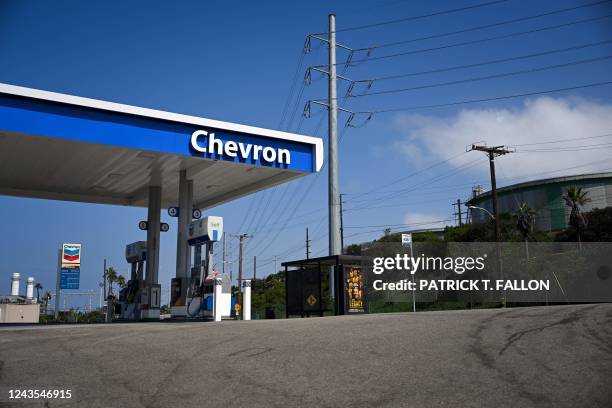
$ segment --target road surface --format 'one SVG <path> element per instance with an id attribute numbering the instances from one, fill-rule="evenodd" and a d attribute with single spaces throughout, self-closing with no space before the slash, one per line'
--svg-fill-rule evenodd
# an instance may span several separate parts
<path id="1" fill-rule="evenodd" d="M 5 327 L 0 329 L 0 406 L 37 406 L 32 404 L 9 402 L 6 394 L 9 388 L 40 388 L 49 387 L 71 389 L 73 399 L 51 401 L 45 406 L 133 407 L 483 407 L 612 407 L 612 304 L 483 310 L 449 311 L 244 322 L 110 324 L 106 325 Z"/>

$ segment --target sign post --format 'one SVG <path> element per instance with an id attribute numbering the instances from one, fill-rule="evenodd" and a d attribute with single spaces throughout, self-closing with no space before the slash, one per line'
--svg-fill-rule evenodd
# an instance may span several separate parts
<path id="1" fill-rule="evenodd" d="M 402 246 L 407 247 L 409 247 L 410 253 L 410 257 L 413 258 L 413 247 L 412 234 L 410 233 L 404 233 L 406 234 L 402 234 Z M 413 286 L 412 295 L 413 308 L 413 312 L 416 312 L 415 286 L 415 284 L 414 273 L 411 273 L 411 275 Z"/>

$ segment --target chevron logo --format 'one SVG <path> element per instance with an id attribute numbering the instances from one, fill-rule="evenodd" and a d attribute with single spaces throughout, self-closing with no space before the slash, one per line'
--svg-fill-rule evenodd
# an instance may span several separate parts
<path id="1" fill-rule="evenodd" d="M 71 264 L 79 264 L 80 262 L 81 244 L 64 244 L 62 251 L 62 263 Z"/>

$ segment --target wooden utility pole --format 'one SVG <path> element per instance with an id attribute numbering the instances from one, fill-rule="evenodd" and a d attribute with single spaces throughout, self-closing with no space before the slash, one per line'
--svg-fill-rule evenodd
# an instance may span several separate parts
<path id="1" fill-rule="evenodd" d="M 503 279 L 503 275 L 501 255 L 500 239 L 500 228 L 497 198 L 497 191 L 495 169 L 495 157 L 515 152 L 512 150 L 508 149 L 503 146 L 495 146 L 491 147 L 485 146 L 472 145 L 470 150 L 482 151 L 488 155 L 490 168 L 491 187 L 492 195 L 493 216 L 497 256 L 498 279 Z M 502 306 L 506 308 L 506 297 L 504 292 L 501 300 Z"/>
<path id="2" fill-rule="evenodd" d="M 306 259 L 309 259 L 310 255 L 310 243 L 309 234 L 309 230 L 310 229 L 306 228 Z"/>
<path id="3" fill-rule="evenodd" d="M 458 216 L 458 225 L 461 226 L 463 225 L 462 213 L 461 208 L 461 200 L 459 199 L 458 198 L 454 204 L 453 202 L 453 206 L 457 206 L 457 212 L 454 213 L 454 215 Z"/>
<path id="4" fill-rule="evenodd" d="M 495 238 L 497 242 L 500 242 L 500 229 L 498 213 L 497 192 L 495 169 L 495 157 L 515 152 L 512 150 L 508 149 L 503 146 L 496 146 L 490 147 L 486 146 L 472 145 L 470 151 L 472 150 L 485 152 L 488 156 L 489 160 L 491 184 L 492 198 L 493 213 L 495 233 Z"/>

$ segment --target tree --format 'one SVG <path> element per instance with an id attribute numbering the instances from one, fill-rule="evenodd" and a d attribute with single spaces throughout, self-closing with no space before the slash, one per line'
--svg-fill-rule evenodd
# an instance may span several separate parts
<path id="1" fill-rule="evenodd" d="M 125 277 L 122 275 L 118 275 L 116 281 L 118 285 L 120 288 L 124 288 L 127 287 L 127 283 Z"/>
<path id="2" fill-rule="evenodd" d="M 109 295 L 113 293 L 113 283 L 117 282 L 118 276 L 116 271 L 112 266 L 107 268 L 106 276 L 109 284 Z"/>
<path id="3" fill-rule="evenodd" d="M 529 261 L 529 249 L 528 242 L 529 234 L 533 231 L 533 227 L 535 219 L 535 212 L 526 202 L 522 202 L 519 206 L 516 212 L 517 219 L 517 223 L 516 225 L 517 229 L 522 235 L 525 242 L 526 257 Z"/>
<path id="4" fill-rule="evenodd" d="M 48 303 L 49 301 L 52 297 L 51 292 L 48 291 L 47 290 L 43 296 L 43 306 L 44 314 L 47 314 L 48 307 Z"/>
<path id="5" fill-rule="evenodd" d="M 566 206 L 570 207 L 571 211 L 569 220 L 569 224 L 576 230 L 577 238 L 580 247 L 581 249 L 581 242 L 580 235 L 582 230 L 586 227 L 587 223 L 586 219 L 581 212 L 581 207 L 592 200 L 588 196 L 588 192 L 582 190 L 582 187 L 570 186 L 563 196 Z"/>
<path id="6" fill-rule="evenodd" d="M 41 284 L 38 282 L 37 282 L 34 287 L 36 289 L 37 293 L 37 303 L 40 303 L 40 292 L 43 288 L 42 284 Z"/>

